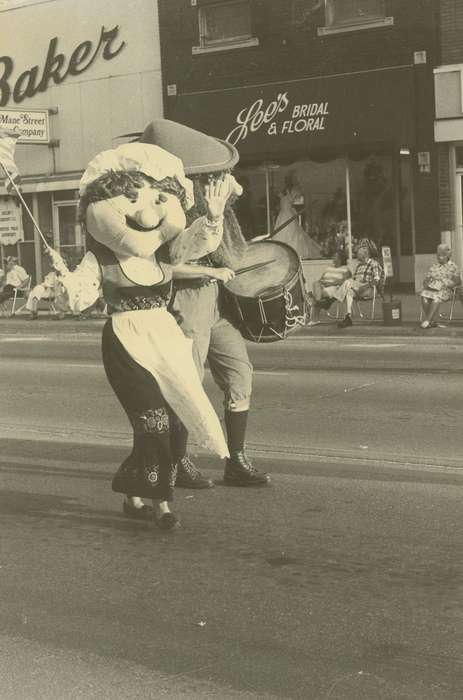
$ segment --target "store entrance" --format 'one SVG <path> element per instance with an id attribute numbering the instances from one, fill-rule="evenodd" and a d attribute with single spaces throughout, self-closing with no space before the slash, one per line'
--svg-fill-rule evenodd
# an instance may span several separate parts
<path id="1" fill-rule="evenodd" d="M 75 266 L 80 260 L 84 253 L 84 242 L 81 227 L 77 220 L 77 201 L 54 201 L 53 206 L 53 224 L 54 246 L 65 257 L 66 261 L 70 267 Z"/>

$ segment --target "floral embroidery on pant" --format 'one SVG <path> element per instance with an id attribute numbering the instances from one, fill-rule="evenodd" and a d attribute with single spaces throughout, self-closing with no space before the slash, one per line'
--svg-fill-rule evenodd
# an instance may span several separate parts
<path id="1" fill-rule="evenodd" d="M 145 467 L 144 471 L 145 477 L 151 486 L 157 485 L 159 478 L 159 465 L 153 465 L 149 467 Z"/>
<path id="2" fill-rule="evenodd" d="M 169 431 L 169 416 L 167 410 L 163 407 L 153 409 L 148 409 L 139 415 L 132 418 L 133 428 L 136 433 L 156 433 L 161 434 Z"/>
<path id="3" fill-rule="evenodd" d="M 171 469 L 169 475 L 169 485 L 172 489 L 174 487 L 176 482 L 178 470 L 177 464 L 174 464 Z"/>

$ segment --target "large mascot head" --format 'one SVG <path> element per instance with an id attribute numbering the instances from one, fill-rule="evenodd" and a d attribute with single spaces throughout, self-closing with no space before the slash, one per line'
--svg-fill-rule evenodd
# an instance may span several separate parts
<path id="1" fill-rule="evenodd" d="M 80 219 L 90 237 L 88 246 L 91 250 L 92 239 L 123 256 L 150 257 L 158 247 L 160 242 L 168 242 L 187 226 L 185 212 L 194 205 L 193 184 L 186 176 L 180 159 L 158 146 L 136 143 L 131 143 L 100 153 L 90 162 L 80 182 Z"/>
<path id="2" fill-rule="evenodd" d="M 195 206 L 189 210 L 186 223 L 190 224 L 198 217 L 206 214 L 206 206 L 204 198 L 204 184 L 208 181 L 223 177 L 225 173 L 229 173 L 239 161 L 239 155 L 237 149 L 227 142 L 210 136 L 184 125 L 165 119 L 156 119 L 147 126 L 140 139 L 143 144 L 154 144 L 163 148 L 180 158 L 187 174 L 193 180 L 194 190 Z M 224 228 L 222 240 L 217 250 L 209 255 L 215 264 L 236 269 L 240 266 L 240 261 L 247 248 L 247 243 L 242 234 L 240 226 L 233 209 L 233 203 L 242 193 L 242 187 L 235 181 L 235 189 L 231 194 L 224 211 Z"/>

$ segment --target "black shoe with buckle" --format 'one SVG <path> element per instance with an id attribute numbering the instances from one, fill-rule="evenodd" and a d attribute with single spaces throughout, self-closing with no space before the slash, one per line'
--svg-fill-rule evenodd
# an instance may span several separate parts
<path id="1" fill-rule="evenodd" d="M 353 324 L 350 314 L 346 314 L 343 320 L 339 322 L 338 322 L 337 326 L 340 328 L 344 328 L 352 326 Z"/>
<path id="2" fill-rule="evenodd" d="M 210 488 L 214 486 L 212 480 L 203 476 L 200 471 L 188 456 L 185 456 L 177 461 L 177 476 L 175 486 L 180 488 L 201 489 Z"/>
<path id="3" fill-rule="evenodd" d="M 144 504 L 140 507 L 133 506 L 129 501 L 125 500 L 124 499 L 123 506 L 123 511 L 126 516 L 132 519 L 143 520 L 153 520 L 153 510 L 151 506 Z"/>
<path id="4" fill-rule="evenodd" d="M 256 468 L 251 463 L 244 451 L 240 451 L 231 454 L 231 457 L 226 460 L 224 479 L 225 485 L 246 487 L 249 486 L 263 486 L 269 484 L 270 478 L 267 474 L 258 472 Z"/>

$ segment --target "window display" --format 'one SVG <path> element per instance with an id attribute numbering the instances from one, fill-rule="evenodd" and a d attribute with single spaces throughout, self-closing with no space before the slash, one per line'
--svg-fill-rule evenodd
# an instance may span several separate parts
<path id="1" fill-rule="evenodd" d="M 236 212 L 245 236 L 249 239 L 268 234 L 274 235 L 275 239 L 289 244 L 297 251 L 302 259 L 330 259 L 336 251 L 349 252 L 349 218 L 350 214 L 351 242 L 354 250 L 356 240 L 366 237 L 375 241 L 378 247 L 388 245 L 395 251 L 393 172 L 392 155 L 375 154 L 352 159 L 339 158 L 323 161 L 306 160 L 289 163 L 275 163 L 258 166 L 241 167 L 235 175 L 244 189 L 244 194 L 237 206 Z M 350 213 L 347 208 L 346 186 L 350 188 Z"/>

